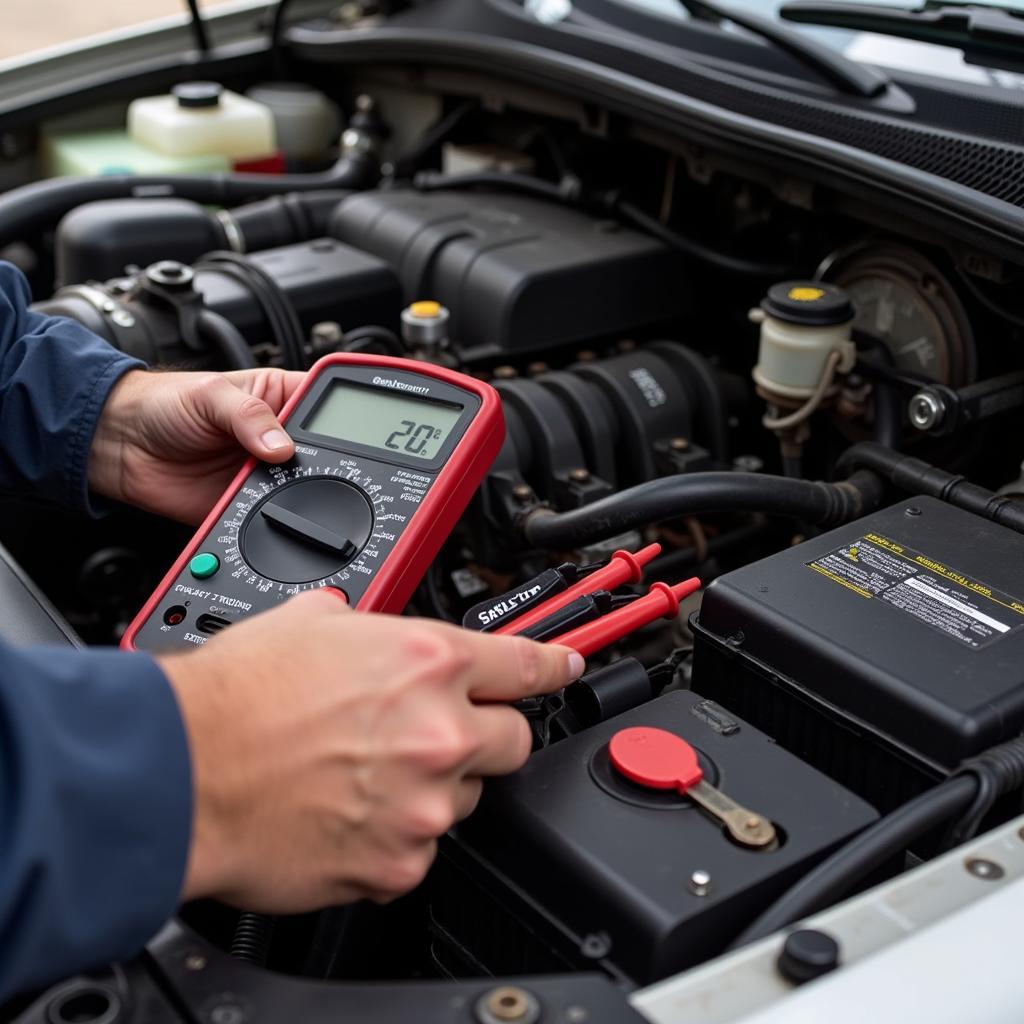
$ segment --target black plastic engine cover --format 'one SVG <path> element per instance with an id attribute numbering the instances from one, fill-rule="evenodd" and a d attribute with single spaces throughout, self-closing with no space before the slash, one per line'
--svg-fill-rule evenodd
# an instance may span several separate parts
<path id="1" fill-rule="evenodd" d="M 479 894 L 461 893 L 459 911 L 448 917 L 443 906 L 434 908 L 435 925 L 463 948 L 474 949 L 486 935 L 486 900 L 494 900 L 520 914 L 543 914 L 545 919 L 519 921 L 524 927 L 500 926 L 508 962 L 485 961 L 486 968 L 499 973 L 517 962 L 531 964 L 538 959 L 533 949 L 509 949 L 512 934 L 550 934 L 552 923 L 575 941 L 582 962 L 593 958 L 597 936 L 610 966 L 639 984 L 649 982 L 715 955 L 760 911 L 830 850 L 874 821 L 878 815 L 868 804 L 786 752 L 754 728 L 693 692 L 674 692 L 533 755 L 520 773 L 488 783 L 480 809 L 455 832 L 455 859 L 492 869 Z M 697 749 L 706 779 L 738 803 L 773 820 L 782 840 L 777 850 L 757 851 L 740 846 L 727 837 L 720 825 L 679 793 L 648 791 L 618 776 L 610 764 L 606 746 L 620 729 L 639 725 L 660 727 L 683 737 Z M 689 884 L 695 871 L 711 875 L 707 893 L 697 894 Z M 480 915 L 475 922 L 467 907 L 476 906 Z"/>
<path id="2" fill-rule="evenodd" d="M 660 241 L 607 220 L 549 202 L 505 193 L 384 191 L 358 193 L 343 201 L 333 214 L 330 231 L 335 237 L 387 261 L 398 271 L 406 303 L 430 297 L 451 309 L 450 335 L 463 359 L 533 352 L 669 321 L 686 311 L 688 295 L 685 272 L 677 255 Z"/>

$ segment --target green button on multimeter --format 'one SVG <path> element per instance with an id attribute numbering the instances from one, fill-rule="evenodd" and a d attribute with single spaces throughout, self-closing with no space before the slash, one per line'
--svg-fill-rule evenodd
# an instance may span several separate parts
<path id="1" fill-rule="evenodd" d="M 203 553 L 196 554 L 189 563 L 189 569 L 193 577 L 200 579 L 207 579 L 216 573 L 220 566 L 220 562 L 217 556 L 211 553 Z"/>

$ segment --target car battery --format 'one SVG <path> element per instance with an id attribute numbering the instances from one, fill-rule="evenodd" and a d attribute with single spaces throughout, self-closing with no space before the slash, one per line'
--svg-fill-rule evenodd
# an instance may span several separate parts
<path id="1" fill-rule="evenodd" d="M 538 752 L 514 775 L 488 782 L 480 808 L 444 843 L 431 906 L 437 959 L 451 962 L 454 949 L 471 954 L 477 970 L 494 974 L 603 967 L 611 974 L 640 985 L 718 954 L 758 913 L 828 852 L 877 819 L 870 805 L 785 751 L 754 728 L 698 694 L 678 690 Z M 696 754 L 705 782 L 751 815 L 773 823 L 775 841 L 756 848 L 737 842 L 718 820 L 676 789 L 654 790 L 630 781 L 612 763 L 616 741 L 636 727 L 653 727 L 686 740 Z"/>
<path id="2" fill-rule="evenodd" d="M 707 589 L 699 613 L 692 621 L 695 636 L 694 685 L 757 724 L 780 743 L 886 811 L 949 773 L 963 760 L 1019 733 L 1024 723 L 1024 536 L 937 500 L 918 496 L 717 578 Z"/>

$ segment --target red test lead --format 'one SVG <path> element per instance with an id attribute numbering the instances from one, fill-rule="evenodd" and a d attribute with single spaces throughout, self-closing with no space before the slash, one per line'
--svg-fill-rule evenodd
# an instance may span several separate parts
<path id="1" fill-rule="evenodd" d="M 661 617 L 672 618 L 678 613 L 680 601 L 701 588 L 700 580 L 695 577 L 670 586 L 662 582 L 654 583 L 648 593 L 623 607 L 601 618 L 558 636 L 548 642 L 570 647 L 586 657 Z"/>
<path id="2" fill-rule="evenodd" d="M 634 553 L 619 549 L 613 554 L 607 564 L 589 574 L 567 589 L 494 631 L 497 634 L 517 634 L 581 597 L 599 590 L 611 591 L 624 584 L 639 582 L 644 567 L 661 553 L 661 544 L 653 543 Z"/>

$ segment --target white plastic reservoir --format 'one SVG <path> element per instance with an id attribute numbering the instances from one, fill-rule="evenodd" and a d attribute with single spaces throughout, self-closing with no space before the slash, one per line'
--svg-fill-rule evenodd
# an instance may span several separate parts
<path id="1" fill-rule="evenodd" d="M 273 114 L 267 106 L 227 90 L 214 82 L 189 82 L 174 86 L 171 94 L 137 99 L 130 104 L 128 111 L 128 132 L 136 141 L 166 155 L 178 157 L 209 155 L 222 156 L 230 160 L 249 160 L 266 157 L 277 151 Z"/>

